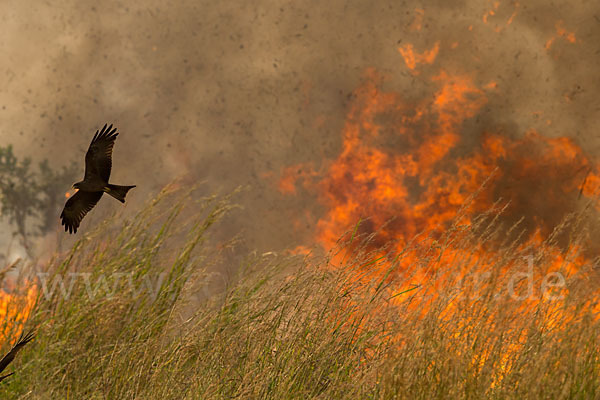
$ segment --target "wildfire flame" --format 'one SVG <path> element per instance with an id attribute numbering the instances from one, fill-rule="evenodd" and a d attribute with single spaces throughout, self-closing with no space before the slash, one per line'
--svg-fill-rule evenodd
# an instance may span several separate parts
<path id="1" fill-rule="evenodd" d="M 492 271 L 499 255 L 489 246 L 474 244 L 471 248 L 449 245 L 429 257 L 426 272 L 416 267 L 422 264 L 417 254 L 403 251 L 413 237 L 428 231 L 431 249 L 456 221 L 468 227 L 474 224 L 476 216 L 494 208 L 499 197 L 506 203 L 500 218 L 510 227 L 518 223 L 526 232 L 519 240 L 520 245 L 515 251 L 534 248 L 545 255 L 539 273 L 552 274 L 560 271 L 571 277 L 590 262 L 580 245 L 558 239 L 550 244 L 547 240 L 570 212 L 580 209 L 586 201 L 591 202 L 600 188 L 600 165 L 586 154 L 572 139 L 566 137 L 550 138 L 532 129 L 520 137 L 514 137 L 512 132 L 486 131 L 471 135 L 465 134 L 465 122 L 477 116 L 487 104 L 490 91 L 498 90 L 498 83 L 492 82 L 478 86 L 469 76 L 449 74 L 443 70 L 431 79 L 436 88 L 434 93 L 413 105 L 398 93 L 381 90 L 383 79 L 373 68 L 365 72 L 364 83 L 354 91 L 343 129 L 341 150 L 338 157 L 315 170 L 309 163 L 284 168 L 279 183 L 280 193 L 294 196 L 298 182 L 318 193 L 318 200 L 326 209 L 317 222 L 315 240 L 325 249 L 334 248 L 341 235 L 354 225 L 357 233 L 368 234 L 377 231 L 377 235 L 369 244 L 371 252 L 393 242 L 397 254 L 403 254 L 400 271 L 413 269 L 411 285 L 398 289 L 395 299 L 399 304 L 413 295 L 412 291 L 441 269 L 461 261 L 460 277 L 465 277 L 468 270 Z M 521 302 L 517 309 L 525 315 L 532 315 L 536 307 L 544 306 L 547 326 L 561 325 L 570 318 L 561 300 L 546 303 L 544 298 Z M 399 50 L 411 72 L 420 63 L 433 64 L 438 47 L 418 55 L 408 43 Z M 371 263 L 376 273 L 385 274 L 391 262 L 381 254 Z M 429 295 L 435 296 L 437 286 L 450 282 L 442 279 L 429 283 Z M 451 318 L 458 306 L 447 306 L 441 318 Z M 523 332 L 515 332 L 513 351 L 517 351 Z M 585 305 L 594 313 L 600 312 L 600 306 L 590 301 Z M 508 353 L 501 369 L 509 369 Z M 507 274 L 512 265 L 503 266 L 502 274 Z M 470 321 L 457 321 L 458 326 L 467 326 Z M 428 309 L 420 302 L 421 313 Z M 471 204 L 467 212 L 463 208 L 464 204 Z"/>
<path id="2" fill-rule="evenodd" d="M 415 52 L 412 44 L 407 44 L 398 48 L 399 53 L 400 52 L 404 59 L 407 67 L 415 73 L 416 73 L 415 69 L 418 64 L 432 64 L 434 61 L 439 51 L 440 45 L 438 40 L 430 50 L 426 50 L 420 54 Z"/>
<path id="3" fill-rule="evenodd" d="M 285 168 L 278 187 L 282 193 L 293 194 L 298 178 L 309 186 L 315 177 L 322 176 L 316 186 L 319 190 L 320 200 L 328 209 L 318 224 L 317 240 L 326 248 L 331 248 L 345 230 L 361 218 L 370 217 L 367 229 L 382 225 L 391 219 L 396 218 L 385 230 L 382 240 L 401 239 L 400 246 L 421 231 L 442 231 L 457 215 L 459 208 L 496 169 L 496 175 L 475 201 L 473 213 L 484 212 L 501 196 L 510 203 L 504 215 L 515 222 L 523 215 L 532 216 L 526 222 L 532 233 L 539 229 L 544 237 L 574 208 L 581 196 L 592 197 L 600 185 L 598 166 L 569 138 L 548 138 L 531 129 L 523 138 L 513 139 L 499 132 L 484 132 L 471 149 L 464 149 L 461 134 L 462 124 L 477 114 L 487 102 L 485 88 L 478 88 L 467 76 L 452 76 L 443 72 L 432 79 L 440 86 L 430 102 L 426 101 L 414 108 L 406 104 L 398 93 L 380 91 L 378 84 L 382 80 L 374 70 L 368 70 L 364 84 L 355 91 L 355 100 L 348 114 L 343 133 L 342 152 L 326 171 L 319 173 L 306 164 Z"/>
<path id="4" fill-rule="evenodd" d="M 550 50 L 554 42 L 559 38 L 564 38 L 568 42 L 572 44 L 576 43 L 577 40 L 574 32 L 569 32 L 564 26 L 564 22 L 560 19 L 555 26 L 556 30 L 556 34 L 546 42 L 545 46 L 546 50 Z"/>
<path id="5" fill-rule="evenodd" d="M 25 324 L 36 303 L 38 292 L 37 285 L 33 284 L 28 278 L 14 278 L 14 276 L 6 276 L 17 267 L 21 260 L 17 259 L 0 270 L 0 280 L 3 286 L 0 290 L 0 322 L 2 320 L 0 332 L 0 344 L 9 341 L 12 346 L 17 341 L 23 330 Z"/>
<path id="6" fill-rule="evenodd" d="M 0 344 L 9 340 L 13 345 L 22 332 L 24 323 L 25 323 L 34 307 L 38 293 L 36 286 L 29 284 L 26 280 L 20 288 L 16 288 L 8 292 L 0 289 L 0 321 L 3 321 L 2 328 L 0 332 Z"/>

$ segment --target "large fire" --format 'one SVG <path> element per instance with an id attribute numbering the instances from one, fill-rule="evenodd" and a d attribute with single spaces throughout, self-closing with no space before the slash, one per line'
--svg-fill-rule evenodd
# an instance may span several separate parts
<path id="1" fill-rule="evenodd" d="M 597 165 L 569 137 L 547 138 L 532 129 L 519 138 L 512 138 L 509 132 L 484 132 L 475 137 L 466 137 L 462 132 L 465 121 L 476 116 L 488 100 L 485 93 L 495 89 L 489 85 L 480 89 L 467 76 L 451 76 L 443 71 L 432 79 L 440 87 L 431 99 L 414 106 L 405 103 L 399 94 L 380 90 L 378 86 L 382 79 L 374 70 L 368 70 L 363 86 L 354 91 L 355 100 L 347 115 L 340 155 L 319 174 L 306 164 L 285 168 L 279 186 L 281 193 L 294 194 L 297 179 L 301 179 L 305 185 L 316 185 L 319 189 L 320 201 L 327 206 L 327 212 L 319 219 L 317 239 L 325 248 L 332 248 L 343 232 L 362 218 L 370 218 L 361 228 L 368 230 L 389 223 L 380 236 L 381 244 L 395 239 L 402 246 L 419 232 L 445 230 L 471 195 L 478 191 L 486 179 L 491 179 L 473 201 L 471 214 L 487 211 L 499 198 L 509 203 L 503 217 L 515 222 L 525 215 L 524 225 L 532 236 L 538 231 L 544 238 L 571 212 L 595 194 L 600 184 Z"/>
<path id="2" fill-rule="evenodd" d="M 497 223 L 506 226 L 506 236 L 516 244 L 514 250 L 525 255 L 530 248 L 539 254 L 529 274 L 543 285 L 536 287 L 538 295 L 527 298 L 515 295 L 521 302 L 512 308 L 531 319 L 543 307 L 546 326 L 559 327 L 572 317 L 562 300 L 571 288 L 557 281 L 589 268 L 598 250 L 594 243 L 581 243 L 556 233 L 556 228 L 572 213 L 594 204 L 600 185 L 599 164 L 585 153 L 572 139 L 566 137 L 550 138 L 532 129 L 522 133 L 501 130 L 473 131 L 468 122 L 479 115 L 488 103 L 488 98 L 499 90 L 496 82 L 475 83 L 471 76 L 451 74 L 441 69 L 429 79 L 436 89 L 416 103 L 407 100 L 400 93 L 382 90 L 385 78 L 373 69 L 367 69 L 361 86 L 354 91 L 353 100 L 347 112 L 339 155 L 319 168 L 304 164 L 287 167 L 282 172 L 278 188 L 283 194 L 294 195 L 299 184 L 318 192 L 317 199 L 326 209 L 317 222 L 315 241 L 326 249 L 335 248 L 344 232 L 366 235 L 378 231 L 370 240 L 367 250 L 373 253 L 370 269 L 383 277 L 395 261 L 400 266 L 394 270 L 408 278 L 394 297 L 398 304 L 410 300 L 417 288 L 429 296 L 430 302 L 415 302 L 411 309 L 425 312 L 441 286 L 455 284 L 469 274 L 495 273 L 509 285 L 522 285 L 526 273 L 516 271 L 514 262 L 500 265 L 498 259 L 506 256 L 496 251 L 494 242 L 460 244 L 460 232 L 444 245 L 436 243 L 450 230 L 477 229 L 476 217 L 500 206 Z M 418 51 L 410 44 L 405 44 L 398 49 L 412 75 L 421 77 L 419 65 L 432 65 L 440 48 L 438 41 L 432 48 Z M 424 257 L 422 252 L 406 250 L 412 239 L 420 235 L 420 241 L 435 250 Z M 547 49 L 558 36 L 572 42 L 576 39 L 558 23 L 556 36 L 546 44 Z M 591 300 L 584 302 L 589 311 L 598 315 L 600 306 Z M 443 312 L 444 317 L 452 317 L 458 305 L 450 303 Z M 444 269 L 459 265 L 451 277 L 439 278 Z M 514 342 L 518 344 L 524 331 L 515 331 Z M 344 267 L 344 258 L 334 258 L 332 262 Z M 471 322 L 463 320 L 454 323 L 462 328 Z M 485 23 L 495 14 L 493 10 L 484 16 Z M 389 254 L 398 254 L 399 261 L 390 259 Z M 514 13 L 505 24 L 512 23 Z M 588 212 L 597 212 L 597 205 Z"/>
<path id="3" fill-rule="evenodd" d="M 8 290 L 0 289 L 0 321 L 2 321 L 0 332 L 0 344 L 8 341 L 12 345 L 17 340 L 35 305 L 38 293 L 37 287 L 29 282 L 25 281 L 19 283 L 18 287 L 12 287 L 10 284 Z"/>

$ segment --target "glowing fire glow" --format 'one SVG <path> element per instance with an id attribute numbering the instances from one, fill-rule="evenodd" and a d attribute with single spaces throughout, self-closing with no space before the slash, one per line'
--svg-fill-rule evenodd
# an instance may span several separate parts
<path id="1" fill-rule="evenodd" d="M 491 9 L 483 14 L 482 21 L 486 24 L 491 23 L 492 19 L 498 22 L 494 26 L 494 32 L 499 33 L 507 27 L 511 25 L 517 15 L 518 10 L 520 6 L 519 2 L 502 3 L 499 1 L 494 1 Z M 506 10 L 508 7 L 512 7 L 512 12 L 510 9 Z M 509 15 L 507 19 L 506 15 Z"/>
<path id="2" fill-rule="evenodd" d="M 477 116 L 488 102 L 488 96 L 499 87 L 494 81 L 480 87 L 468 76 L 441 72 L 431 80 L 438 88 L 418 104 L 411 104 L 398 93 L 381 90 L 383 78 L 372 68 L 365 73 L 364 83 L 354 91 L 353 101 L 346 116 L 339 156 L 317 170 L 305 163 L 284 169 L 278 186 L 282 193 L 295 195 L 298 182 L 317 191 L 319 201 L 326 208 L 317 223 L 316 242 L 326 249 L 334 248 L 342 234 L 355 225 L 358 234 L 378 233 L 369 244 L 369 250 L 379 255 L 369 267 L 373 274 L 385 275 L 392 263 L 377 249 L 393 244 L 396 254 L 403 254 L 396 271 L 411 273 L 407 286 L 398 288 L 394 300 L 399 304 L 409 304 L 415 288 L 435 301 L 435 294 L 448 290 L 447 286 L 464 280 L 470 271 L 493 271 L 500 256 L 493 247 L 475 243 L 469 247 L 448 245 L 443 247 L 436 242 L 454 225 L 471 227 L 476 216 L 493 208 L 500 197 L 507 204 L 501 215 L 502 222 L 509 226 L 519 223 L 526 233 L 520 237 L 518 251 L 534 248 L 546 255 L 535 271 L 535 278 L 559 272 L 569 277 L 590 264 L 578 245 L 568 243 L 566 248 L 545 241 L 568 213 L 583 205 L 585 199 L 592 199 L 600 188 L 600 167 L 570 137 L 549 138 L 532 129 L 517 137 L 511 136 L 514 132 L 490 131 L 470 132 L 465 129 L 465 122 Z M 544 310 L 544 326 L 553 327 L 566 323 L 571 316 L 562 300 L 546 301 L 546 291 L 538 289 L 541 295 L 511 306 L 523 315 L 534 315 L 535 310 Z M 419 268 L 424 263 L 422 255 L 403 251 L 412 239 L 423 232 L 430 233 L 423 241 L 434 251 L 426 257 L 427 268 Z M 418 57 L 413 55 L 411 46 L 405 45 L 403 54 L 408 68 L 412 70 L 420 61 L 433 62 L 438 47 Z M 509 279 L 517 265 L 508 263 L 498 271 L 502 279 Z M 441 318 L 451 320 L 459 305 L 452 303 L 441 313 Z M 427 313 L 427 303 L 419 302 L 407 307 L 418 313 Z M 511 351 L 519 350 L 522 332 L 515 331 Z M 440 279 L 446 267 L 457 266 L 454 276 Z M 505 355 L 500 372 L 510 369 L 510 352 Z M 589 301 L 586 306 L 594 313 L 600 312 L 600 305 Z M 460 332 L 470 320 L 452 321 Z M 480 366 L 487 354 L 478 354 L 472 362 Z M 332 264 L 344 265 L 343 258 L 334 258 Z M 570 289 L 562 287 L 554 290 L 565 295 Z M 522 281 L 514 287 L 524 290 Z M 462 207 L 466 204 L 471 204 L 467 212 Z"/>
<path id="3" fill-rule="evenodd" d="M 422 231 L 443 230 L 448 222 L 455 218 L 460 207 L 494 171 L 499 171 L 474 203 L 474 212 L 484 212 L 500 197 L 511 202 L 505 214 L 517 220 L 520 215 L 534 215 L 533 220 L 528 222 L 533 233 L 536 229 L 547 235 L 582 195 L 590 197 L 599 189 L 600 181 L 597 167 L 570 138 L 547 138 L 532 129 L 521 138 L 511 139 L 501 132 L 487 132 L 480 135 L 475 146 L 468 150 L 460 148 L 462 155 L 457 152 L 462 143 L 461 129 L 464 122 L 477 114 L 487 102 L 485 90 L 479 88 L 466 76 L 452 76 L 443 72 L 432 79 L 440 86 L 430 102 L 425 102 L 415 107 L 405 104 L 398 93 L 380 91 L 378 83 L 381 79 L 374 70 L 368 70 L 364 84 L 355 91 L 355 101 L 348 114 L 343 133 L 342 151 L 317 184 L 321 202 L 329 208 L 318 224 L 318 241 L 327 248 L 334 245 L 342 232 L 361 218 L 370 217 L 369 225 L 380 226 L 395 216 L 396 221 L 388 226 L 389 238 L 403 238 L 404 242 Z M 279 185 L 281 193 L 294 194 L 296 181 L 300 178 L 305 186 L 320 174 L 303 164 L 286 168 Z M 382 136 L 382 130 L 393 131 L 392 135 Z M 485 88 L 496 87 L 495 82 Z M 389 145 L 381 146 L 388 139 Z"/>
<path id="4" fill-rule="evenodd" d="M 438 40 L 430 50 L 425 50 L 424 52 L 420 53 L 415 52 L 412 44 L 407 44 L 398 48 L 398 50 L 404 58 L 406 65 L 410 70 L 414 71 L 418 64 L 432 64 L 434 61 L 439 51 L 440 46 L 440 42 Z"/>
<path id="5" fill-rule="evenodd" d="M 5 341 L 10 340 L 12 345 L 17 340 L 23 329 L 23 325 L 27 320 L 35 305 L 38 292 L 36 286 L 25 282 L 22 289 L 17 288 L 9 293 L 4 291 L 0 291 L 0 321 L 4 321 L 2 330 L 0 333 L 0 342 L 4 343 Z"/>
<path id="6" fill-rule="evenodd" d="M 556 34 L 546 42 L 545 47 L 548 51 L 552 46 L 556 39 L 561 38 L 565 39 L 568 42 L 572 44 L 576 43 L 577 40 L 574 32 L 567 31 L 562 20 L 559 20 L 555 26 L 556 30 Z"/>

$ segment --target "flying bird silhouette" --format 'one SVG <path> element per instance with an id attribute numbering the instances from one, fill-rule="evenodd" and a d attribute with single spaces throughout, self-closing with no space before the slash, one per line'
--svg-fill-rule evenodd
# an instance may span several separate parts
<path id="1" fill-rule="evenodd" d="M 0 361 L 0 373 L 4 371 L 4 370 L 14 359 L 16 355 L 25 345 L 31 341 L 34 337 L 33 330 L 24 335 L 22 334 L 20 338 L 17 342 L 12 348 Z M 14 374 L 14 372 L 6 375 L 0 376 L 0 382 L 10 376 Z"/>
<path id="2" fill-rule="evenodd" d="M 105 124 L 103 128 L 95 133 L 85 157 L 85 172 L 83 180 L 74 184 L 72 188 L 79 189 L 76 193 L 68 199 L 60 216 L 66 231 L 70 233 L 76 233 L 81 221 L 88 212 L 95 206 L 105 192 L 124 204 L 127 192 L 136 185 L 129 186 L 113 185 L 108 182 L 111 173 L 112 161 L 112 151 L 115 140 L 118 135 L 117 129 Z"/>

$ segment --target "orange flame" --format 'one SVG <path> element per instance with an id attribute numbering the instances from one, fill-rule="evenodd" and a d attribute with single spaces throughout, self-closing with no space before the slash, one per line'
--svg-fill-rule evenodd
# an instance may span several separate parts
<path id="1" fill-rule="evenodd" d="M 465 122 L 478 115 L 487 103 L 486 90 L 498 88 L 494 81 L 479 88 L 469 77 L 442 72 L 431 79 L 438 86 L 434 94 L 419 104 L 408 104 L 399 93 L 381 91 L 381 77 L 371 68 L 366 74 L 364 83 L 355 91 L 342 133 L 342 145 L 340 155 L 317 172 L 308 163 L 283 169 L 279 187 L 282 193 L 294 195 L 298 179 L 305 188 L 317 188 L 319 202 L 327 209 L 317 223 L 316 241 L 326 249 L 334 248 L 340 236 L 354 224 L 358 232 L 368 234 L 378 229 L 378 235 L 371 241 L 369 250 L 378 252 L 381 247 L 393 243 L 397 254 L 403 254 L 398 271 L 409 278 L 405 286 L 395 289 L 394 303 L 424 316 L 437 295 L 469 276 L 469 271 L 493 271 L 499 256 L 481 243 L 469 248 L 448 246 L 425 259 L 412 251 L 402 253 L 411 239 L 423 231 L 432 234 L 424 242 L 440 249 L 436 242 L 456 220 L 468 227 L 476 215 L 492 208 L 501 195 L 508 203 L 502 214 L 504 221 L 512 225 L 525 216 L 522 226 L 528 228 L 529 236 L 524 236 L 517 251 L 525 251 L 532 246 L 547 256 L 532 275 L 539 281 L 559 272 L 569 277 L 588 264 L 578 245 L 569 245 L 566 251 L 545 241 L 571 210 L 575 209 L 582 196 L 589 198 L 597 194 L 600 187 L 599 165 L 588 157 L 574 141 L 566 137 L 548 138 L 531 129 L 519 138 L 512 138 L 504 132 L 482 132 L 469 138 L 465 133 Z M 510 307 L 522 316 L 541 318 L 540 322 L 552 329 L 568 322 L 577 313 L 560 300 L 548 301 L 548 293 L 569 294 L 570 288 L 550 285 L 550 293 L 543 283 L 534 296 Z M 514 354 L 521 349 L 525 332 L 509 329 L 506 334 L 511 336 L 509 350 L 502 357 L 494 385 L 510 370 Z M 449 303 L 439 317 L 457 327 L 454 333 L 464 332 L 472 321 L 452 319 L 459 311 L 457 303 Z M 383 277 L 389 270 L 391 262 L 381 254 L 370 267 L 370 271 Z M 490 356 L 490 348 L 473 356 L 474 368 L 481 368 Z M 513 262 L 502 267 L 500 274 L 505 280 L 519 269 Z M 589 300 L 585 306 L 593 313 L 600 313 L 600 305 Z M 411 302 L 416 288 L 420 289 L 421 302 Z M 498 311 L 491 311 L 484 323 L 490 323 Z M 516 290 L 523 291 L 527 286 L 523 282 L 515 284 Z M 445 269 L 452 267 L 454 276 L 444 277 Z M 472 205 L 467 213 L 460 208 L 470 201 Z M 293 253 L 306 253 L 306 247 L 300 246 Z M 343 266 L 343 259 L 333 257 L 333 262 Z M 471 201 L 469 196 L 478 191 L 478 195 Z"/>
<path id="2" fill-rule="evenodd" d="M 415 70 L 418 64 L 432 64 L 434 61 L 439 51 L 440 46 L 440 42 L 438 40 L 430 50 L 426 50 L 420 54 L 415 52 L 412 44 L 407 44 L 398 48 L 398 50 L 403 57 L 407 67 L 411 70 Z"/>
<path id="3" fill-rule="evenodd" d="M 494 170 L 500 170 L 475 202 L 473 212 L 484 212 L 500 195 L 511 202 L 505 214 L 514 222 L 523 214 L 534 216 L 526 222 L 533 233 L 536 228 L 547 235 L 573 206 L 581 195 L 592 196 L 599 188 L 598 166 L 569 138 L 547 138 L 532 130 L 520 139 L 510 139 L 499 132 L 482 133 L 476 145 L 469 150 L 463 147 L 461 132 L 463 123 L 477 114 L 487 102 L 486 93 L 465 76 L 453 76 L 443 72 L 432 79 L 439 87 L 431 101 L 413 107 L 405 104 L 399 94 L 381 91 L 377 84 L 381 79 L 373 70 L 369 70 L 364 84 L 355 91 L 355 100 L 348 114 L 344 128 L 341 154 L 329 167 L 318 184 L 321 202 L 327 206 L 327 211 L 318 223 L 318 241 L 326 248 L 333 247 L 342 232 L 362 217 L 369 216 L 372 226 L 381 226 L 393 217 L 398 219 L 388 227 L 388 238 L 401 238 L 403 243 L 421 231 L 442 230 L 455 218 L 460 207 Z M 303 165 L 286 168 L 280 182 L 281 193 L 295 193 L 295 180 L 302 177 L 305 186 L 317 173 Z M 390 131 L 390 126 L 382 126 L 380 120 L 383 115 L 393 123 L 394 138 L 382 137 L 381 130 Z M 379 145 L 386 140 L 392 140 L 393 147 Z"/>
<path id="4" fill-rule="evenodd" d="M 556 30 L 556 34 L 546 42 L 545 47 L 546 50 L 549 50 L 552 46 L 556 39 L 563 38 L 567 41 L 572 44 L 576 43 L 577 40 L 574 32 L 567 31 L 564 27 L 564 22 L 560 19 L 555 26 Z"/>
<path id="5" fill-rule="evenodd" d="M 343 127 L 341 149 L 338 156 L 315 169 L 307 163 L 282 169 L 279 189 L 282 194 L 294 195 L 299 184 L 306 189 L 313 189 L 325 210 L 316 223 L 315 241 L 326 249 L 335 248 L 344 232 L 354 226 L 352 235 L 377 233 L 366 246 L 375 257 L 368 269 L 385 280 L 391 264 L 399 265 L 394 271 L 411 278 L 404 283 L 408 286 L 394 289 L 394 301 L 421 316 L 430 311 L 429 304 L 448 286 L 467 278 L 469 271 L 496 271 L 505 280 L 520 267 L 513 261 L 494 270 L 500 251 L 485 243 L 470 244 L 466 247 L 453 243 L 442 245 L 437 241 L 450 231 L 459 236 L 475 225 L 478 215 L 496 207 L 499 197 L 506 203 L 500 218 L 503 225 L 527 228 L 521 237 L 512 232 L 518 245 L 513 250 L 521 254 L 533 248 L 542 255 L 536 270 L 531 273 L 538 280 L 559 271 L 568 277 L 589 269 L 590 254 L 600 250 L 595 243 L 573 243 L 554 236 L 554 230 L 572 211 L 580 209 L 598 194 L 600 187 L 600 164 L 589 156 L 571 139 L 566 137 L 550 138 L 533 129 L 523 133 L 498 130 L 476 130 L 469 121 L 480 115 L 488 104 L 488 96 L 497 95 L 502 89 L 496 81 L 479 82 L 471 76 L 441 71 L 425 86 L 435 88 L 413 105 L 399 93 L 383 90 L 382 77 L 373 69 L 368 69 L 363 84 L 354 91 Z M 539 319 L 544 326 L 554 329 L 580 314 L 568 312 L 562 299 L 549 301 L 544 287 L 537 286 L 537 295 L 512 306 L 524 316 Z M 408 42 L 397 49 L 413 76 L 420 73 L 419 67 L 434 64 L 441 46 L 438 40 L 433 47 L 420 53 Z M 482 21 L 499 32 L 508 28 L 516 18 L 519 4 L 494 1 L 490 10 L 483 14 Z M 519 351 L 524 332 L 515 330 L 512 334 L 510 350 L 502 360 L 498 378 L 511 367 L 511 352 Z M 567 31 L 561 20 L 555 24 L 556 34 L 544 45 L 548 50 L 558 38 L 576 44 L 575 33 Z M 440 314 L 442 321 L 451 320 L 455 327 L 467 327 L 472 321 L 451 319 L 457 314 L 457 303 L 450 303 Z M 432 250 L 423 258 L 407 245 L 422 232 L 424 247 Z M 420 291 L 430 297 L 416 305 L 409 302 L 419 285 L 428 286 Z M 425 10 L 417 9 L 411 30 L 421 31 Z M 572 288 L 550 284 L 552 293 L 571 294 Z M 600 305 L 590 300 L 585 302 L 584 308 L 598 315 Z M 489 355 L 484 352 L 473 357 L 473 364 L 481 366 Z M 458 277 L 444 277 L 444 269 L 456 266 Z M 549 125 L 553 122 L 540 112 L 534 111 L 535 118 Z M 344 267 L 344 259 L 334 256 L 332 264 Z M 520 281 L 514 284 L 518 290 L 526 289 L 526 283 Z M 402 259 L 390 261 L 388 254 L 401 254 Z M 448 42 L 450 49 L 458 47 L 458 42 Z M 303 253 L 306 247 L 300 246 L 294 252 Z M 472 32 L 478 26 L 469 25 L 467 29 Z M 381 249 L 387 245 L 385 256 Z"/>
<path id="6" fill-rule="evenodd" d="M 488 24 L 491 20 L 491 17 L 497 21 L 499 20 L 503 23 L 495 25 L 494 30 L 495 32 L 499 33 L 507 27 L 511 25 L 517 15 L 517 12 L 520 6 L 518 2 L 511 3 L 513 10 L 509 17 L 507 18 L 504 24 L 504 15 L 508 15 L 508 12 L 500 7 L 502 2 L 494 0 L 492 9 L 489 10 L 483 15 L 482 20 L 484 24 Z"/>
<path id="7" fill-rule="evenodd" d="M 0 291 L 0 321 L 3 321 L 3 327 L 0 333 L 0 342 L 5 342 L 9 340 L 13 343 L 19 336 L 22 333 L 23 325 L 27 320 L 35 305 L 37 296 L 37 286 L 25 282 L 22 289 L 17 289 L 11 293 Z"/>

